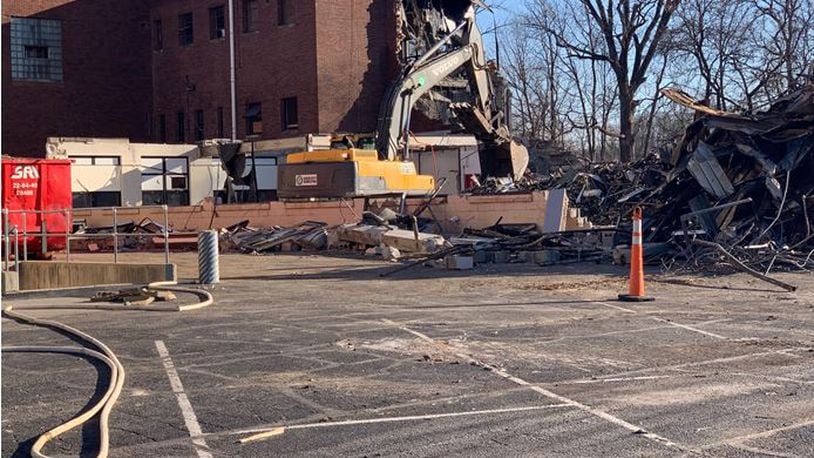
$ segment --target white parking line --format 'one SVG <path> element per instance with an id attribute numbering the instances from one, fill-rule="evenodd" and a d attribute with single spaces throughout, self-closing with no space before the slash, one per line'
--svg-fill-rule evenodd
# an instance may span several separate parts
<path id="1" fill-rule="evenodd" d="M 604 302 L 598 301 L 591 301 L 591 302 L 607 307 L 612 308 L 626 312 L 627 313 L 636 314 L 639 313 L 635 311 L 627 308 L 612 304 Z"/>
<path id="2" fill-rule="evenodd" d="M 185 392 L 179 376 L 171 359 L 167 348 L 163 341 L 157 340 L 155 345 L 169 379 L 172 390 L 175 395 L 187 429 L 194 445 L 199 458 L 213 458 L 206 443 L 199 423 L 189 400 Z"/>
<path id="3" fill-rule="evenodd" d="M 483 415 L 490 415 L 508 413 L 514 413 L 571 407 L 569 403 L 555 404 L 497 409 L 480 410 L 421 415 L 376 418 L 302 424 L 296 424 L 287 426 L 265 427 L 252 428 L 229 432 L 228 435 L 238 435 L 260 433 L 240 440 L 242 442 L 250 442 L 271 437 L 265 433 L 273 432 L 277 435 L 282 432 L 294 430 L 372 424 L 426 420 Z M 222 434 L 206 434 L 213 436 Z"/>
<path id="4" fill-rule="evenodd" d="M 728 339 L 727 337 L 723 336 L 710 332 L 699 329 L 691 326 L 682 324 L 667 320 L 657 317 L 651 317 L 653 320 L 676 327 L 680 328 L 694 332 L 711 337 L 724 340 Z"/>
<path id="5" fill-rule="evenodd" d="M 711 337 L 724 340 L 728 339 L 727 337 L 706 331 L 687 325 L 682 324 L 656 317 L 651 316 L 650 318 L 654 320 L 665 324 L 694 332 Z M 599 301 L 592 301 L 593 303 L 618 310 L 633 314 L 638 314 L 639 312 L 621 306 Z"/>
<path id="6" fill-rule="evenodd" d="M 695 455 L 695 451 L 659 435 L 648 431 L 641 427 L 614 416 L 604 411 L 579 402 L 533 384 L 518 377 L 514 376 L 503 370 L 482 362 L 462 353 L 452 352 L 453 355 L 472 364 L 489 370 L 493 373 L 518 385 L 526 387 L 542 395 L 579 409 L 630 431 L 648 439 L 666 446 L 678 449 L 687 453 Z M 421 339 L 439 346 L 440 343 L 423 333 L 413 330 L 387 319 L 383 319 L 382 322 L 396 327 Z"/>
<path id="7" fill-rule="evenodd" d="M 619 382 L 638 381 L 655 380 L 669 378 L 675 378 L 675 375 L 658 375 L 656 376 L 623 377 L 611 378 L 602 378 L 581 380 L 571 381 L 557 382 L 558 385 L 575 384 L 593 384 L 602 383 Z"/>

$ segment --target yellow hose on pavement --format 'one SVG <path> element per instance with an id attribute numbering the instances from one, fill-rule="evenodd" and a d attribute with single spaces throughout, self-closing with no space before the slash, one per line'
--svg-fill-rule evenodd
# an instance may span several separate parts
<path id="1" fill-rule="evenodd" d="M 37 318 L 19 312 L 10 304 L 3 308 L 3 315 L 32 325 L 47 327 L 60 330 L 77 337 L 96 349 L 80 347 L 50 346 L 2 346 L 2 352 L 32 352 L 55 353 L 83 355 L 101 361 L 110 368 L 111 373 L 108 387 L 101 399 L 93 406 L 70 420 L 40 435 L 31 447 L 31 456 L 39 458 L 48 458 L 42 451 L 46 444 L 60 435 L 82 425 L 99 413 L 100 444 L 97 458 L 107 458 L 109 450 L 109 416 L 123 388 L 125 377 L 124 368 L 112 350 L 99 340 L 75 328 L 56 321 Z M 156 282 L 148 285 L 146 289 L 157 291 L 161 290 L 194 294 L 201 300 L 196 303 L 182 306 L 165 304 L 146 305 L 101 304 L 93 303 L 64 306 L 40 306 L 36 305 L 16 307 L 16 309 L 29 310 L 39 309 L 44 310 L 86 309 L 97 310 L 140 310 L 170 312 L 180 312 L 194 310 L 209 306 L 214 302 L 213 296 L 207 291 L 193 288 L 178 287 L 176 282 Z"/>

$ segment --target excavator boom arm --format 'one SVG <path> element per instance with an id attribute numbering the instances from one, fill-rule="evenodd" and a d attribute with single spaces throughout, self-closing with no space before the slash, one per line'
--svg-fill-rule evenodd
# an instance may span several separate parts
<path id="1" fill-rule="evenodd" d="M 524 173 L 528 162 L 528 153 L 524 146 L 512 140 L 502 118 L 492 106 L 494 91 L 486 63 L 482 35 L 475 21 L 474 7 L 470 7 L 460 23 L 406 69 L 400 78 L 389 87 L 383 103 L 378 126 L 377 150 L 381 159 L 390 160 L 405 157 L 409 142 L 410 117 L 417 100 L 461 68 L 465 68 L 476 100 L 474 104 L 455 104 L 451 106 L 467 128 L 487 146 L 482 153 L 481 172 L 490 175 L 512 174 L 517 179 Z"/>

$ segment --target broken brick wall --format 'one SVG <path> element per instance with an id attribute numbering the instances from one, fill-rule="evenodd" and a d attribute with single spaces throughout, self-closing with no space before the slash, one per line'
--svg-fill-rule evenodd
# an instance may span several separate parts
<path id="1" fill-rule="evenodd" d="M 319 113 L 319 132 L 354 132 L 363 133 L 375 131 L 381 102 L 387 87 L 398 74 L 396 55 L 396 30 L 395 3 L 390 0 L 350 0 L 341 2 L 316 2 L 316 25 Z"/>

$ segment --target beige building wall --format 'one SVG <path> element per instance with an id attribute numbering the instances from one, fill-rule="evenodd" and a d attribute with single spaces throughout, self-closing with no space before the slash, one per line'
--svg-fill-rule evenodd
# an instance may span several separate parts
<path id="1" fill-rule="evenodd" d="M 142 158 L 151 156 L 160 157 L 186 157 L 188 161 L 188 188 L 191 205 L 196 205 L 212 194 L 213 190 L 222 189 L 226 176 L 217 159 L 202 156 L 199 148 L 195 145 L 130 143 L 127 139 L 75 138 L 49 138 L 46 147 L 46 158 L 96 157 L 119 157 L 119 165 L 85 165 L 75 163 L 72 167 L 72 192 L 117 191 L 121 193 L 122 206 L 142 206 Z"/>

